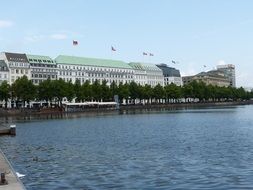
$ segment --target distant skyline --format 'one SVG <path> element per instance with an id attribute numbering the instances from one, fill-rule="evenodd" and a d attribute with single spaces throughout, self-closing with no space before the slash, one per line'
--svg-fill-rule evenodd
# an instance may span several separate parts
<path id="1" fill-rule="evenodd" d="M 213 69 L 219 64 L 234 64 L 236 68 L 236 86 L 253 87 L 253 43 L 253 1 L 249 0 L 172 0 L 157 0 L 153 1 L 135 0 L 120 1 L 114 0 L 101 1 L 95 0 L 38 0 L 34 1 L 30 0 L 9 0 L 1 2 L 0 21 L 0 51 L 6 51 L 45 55 L 49 55 L 53 58 L 60 54 L 99 58 L 123 60 L 127 62 L 132 61 L 150 62 L 155 64 L 164 63 L 179 69 L 182 75 L 190 75 Z M 78 42 L 78 45 L 73 45 L 73 40 Z M 143 52 L 149 54 L 144 57 Z M 176 61 L 174 65 L 171 60 Z M 116 50 L 112 52 L 112 47 Z M 150 52 L 154 56 L 149 56 Z"/>

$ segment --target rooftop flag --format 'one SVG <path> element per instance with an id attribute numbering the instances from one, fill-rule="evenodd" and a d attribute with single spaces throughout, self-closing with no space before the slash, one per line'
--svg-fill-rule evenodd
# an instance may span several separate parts
<path id="1" fill-rule="evenodd" d="M 145 52 L 143 52 L 144 57 L 145 55 L 149 55 Z"/>
<path id="2" fill-rule="evenodd" d="M 114 51 L 116 51 L 116 49 L 112 46 L 111 45 L 111 50 Z"/>
<path id="3" fill-rule="evenodd" d="M 78 41 L 74 40 L 73 39 L 73 44 L 74 46 L 78 45 Z"/>

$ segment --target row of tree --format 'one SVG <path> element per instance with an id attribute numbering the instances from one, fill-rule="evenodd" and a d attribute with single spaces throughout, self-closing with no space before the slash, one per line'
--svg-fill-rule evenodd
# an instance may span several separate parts
<path id="1" fill-rule="evenodd" d="M 122 103 L 125 99 L 127 104 L 129 102 L 134 103 L 138 102 L 153 103 L 167 103 L 183 101 L 185 102 L 195 100 L 202 102 L 211 101 L 228 101 L 247 100 L 253 97 L 253 92 L 248 92 L 243 89 L 245 88 L 222 87 L 207 85 L 202 82 L 198 82 L 194 81 L 189 84 L 182 86 L 176 86 L 175 84 L 171 84 L 164 87 L 158 84 L 154 88 L 149 85 L 141 86 L 134 82 L 124 84 L 120 83 L 118 86 L 114 81 L 109 87 L 104 80 L 101 85 L 99 81 L 95 81 L 92 85 L 88 80 L 82 86 L 78 80 L 74 85 L 70 82 L 66 82 L 62 79 L 58 80 L 48 80 L 41 82 L 37 87 L 25 76 L 16 80 L 11 86 L 5 81 L 0 86 L 0 100 L 5 101 L 5 107 L 7 107 L 7 102 L 10 100 L 17 102 L 29 103 L 31 101 L 36 101 L 57 102 L 59 106 L 62 106 L 63 97 L 67 99 L 70 103 L 75 98 L 75 102 L 94 101 L 113 101 L 115 95 L 118 95 L 119 101 Z"/>

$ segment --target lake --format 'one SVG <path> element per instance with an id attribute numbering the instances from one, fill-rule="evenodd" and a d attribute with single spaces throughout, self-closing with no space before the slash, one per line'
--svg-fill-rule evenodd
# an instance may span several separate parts
<path id="1" fill-rule="evenodd" d="M 217 107 L 171 110 L 128 111 L 122 113 L 88 114 L 74 114 L 61 117 L 48 119 L 42 118 L 27 118 L 15 120 L 17 127 L 17 137 L 0 137 L 0 147 L 9 159 L 16 171 L 26 175 L 22 180 L 28 190 L 61 189 L 181 189 L 253 189 L 253 106 Z"/>

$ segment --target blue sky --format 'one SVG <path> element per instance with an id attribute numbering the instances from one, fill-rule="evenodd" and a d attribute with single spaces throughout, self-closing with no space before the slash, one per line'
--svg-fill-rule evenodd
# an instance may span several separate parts
<path id="1" fill-rule="evenodd" d="M 0 21 L 0 51 L 22 52 L 36 54 L 48 55 L 54 58 L 60 54 L 113 59 L 128 61 L 142 61 L 156 63 L 166 63 L 179 69 L 183 75 L 195 74 L 204 70 L 211 70 L 218 64 L 232 64 L 236 65 L 237 86 L 253 87 L 253 46 L 253 1 L 249 0 L 137 0 L 127 0 L 123 1 L 117 0 L 28 0 L 9 0 L 1 2 Z M 153 53 L 153 57 L 142 55 L 143 51 Z M 78 40 L 79 46 L 73 46 L 71 40 Z M 173 65 L 170 60 L 177 60 L 179 64 Z M 115 48 L 117 52 L 111 52 L 111 46 Z"/>

